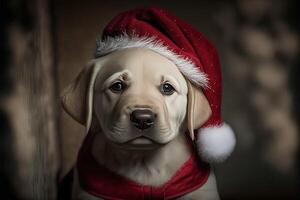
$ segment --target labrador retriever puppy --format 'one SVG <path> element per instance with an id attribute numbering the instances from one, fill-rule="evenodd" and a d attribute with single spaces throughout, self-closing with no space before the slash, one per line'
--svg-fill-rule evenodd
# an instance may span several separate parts
<path id="1" fill-rule="evenodd" d="M 189 82 L 178 69 L 174 63 L 165 57 L 153 51 L 143 48 L 130 48 L 111 53 L 91 61 L 83 70 L 71 86 L 64 91 L 63 102 L 63 107 L 73 118 L 87 127 L 88 134 L 93 136 L 82 146 L 88 146 L 87 151 L 101 168 L 105 168 L 117 175 L 137 184 L 157 188 L 161 187 L 169 182 L 194 153 L 192 146 L 193 131 L 201 126 L 211 116 L 211 109 L 207 100 L 200 89 Z M 208 177 L 201 187 L 193 189 L 188 193 L 176 199 L 202 200 L 219 200 L 215 177 L 211 168 Z M 95 199 L 105 199 L 85 190 L 82 186 L 85 185 L 84 179 L 80 180 L 78 164 L 75 168 L 72 199 L 90 200 Z"/>

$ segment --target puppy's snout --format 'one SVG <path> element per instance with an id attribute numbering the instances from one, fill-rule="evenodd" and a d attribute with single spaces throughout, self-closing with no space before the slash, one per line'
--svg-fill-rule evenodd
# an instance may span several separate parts
<path id="1" fill-rule="evenodd" d="M 130 116 L 130 119 L 134 126 L 142 130 L 150 128 L 154 123 L 156 116 L 157 115 L 150 110 L 146 109 L 137 109 L 132 112 Z"/>

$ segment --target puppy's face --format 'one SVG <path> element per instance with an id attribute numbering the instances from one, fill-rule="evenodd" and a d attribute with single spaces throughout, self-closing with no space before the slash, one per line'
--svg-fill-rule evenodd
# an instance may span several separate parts
<path id="1" fill-rule="evenodd" d="M 119 51 L 108 55 L 99 72 L 95 81 L 93 101 L 93 108 L 94 116 L 93 123 L 98 123 L 103 133 L 110 142 L 125 148 L 150 148 L 159 146 L 168 143 L 177 136 L 186 116 L 188 87 L 185 79 L 173 62 L 162 56 L 150 50 L 137 48 Z"/>
<path id="2" fill-rule="evenodd" d="M 65 89 L 62 98 L 62 104 L 65 110 L 77 121 L 86 126 L 88 131 L 92 128 L 93 130 L 100 131 L 104 134 L 106 140 L 120 147 L 130 149 L 151 149 L 166 144 L 176 137 L 179 133 L 188 129 L 192 140 L 194 137 L 194 130 L 200 128 L 205 121 L 210 117 L 211 111 L 209 103 L 199 87 L 195 86 L 185 79 L 175 64 L 166 58 L 150 50 L 139 48 L 133 48 L 115 52 L 91 61 L 79 74 L 77 78 Z"/>

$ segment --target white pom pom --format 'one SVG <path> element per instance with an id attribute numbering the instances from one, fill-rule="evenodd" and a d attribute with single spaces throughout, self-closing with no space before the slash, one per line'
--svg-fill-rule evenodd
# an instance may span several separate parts
<path id="1" fill-rule="evenodd" d="M 202 128 L 198 130 L 197 146 L 198 152 L 200 156 L 204 161 L 212 163 L 215 162 L 221 162 L 228 158 L 233 151 L 236 143 L 236 139 L 233 131 L 230 126 L 224 123 L 222 125 Z"/>

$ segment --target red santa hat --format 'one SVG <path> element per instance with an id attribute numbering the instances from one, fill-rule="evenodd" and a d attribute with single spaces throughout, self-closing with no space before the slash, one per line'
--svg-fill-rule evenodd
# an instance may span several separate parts
<path id="1" fill-rule="evenodd" d="M 205 161 L 211 162 L 224 160 L 230 155 L 234 148 L 236 142 L 234 134 L 232 130 L 228 125 L 224 123 L 221 117 L 221 103 L 222 89 L 221 68 L 219 58 L 216 49 L 208 40 L 205 36 L 190 25 L 174 16 L 162 9 L 151 7 L 152 8 L 138 9 L 122 13 L 116 16 L 105 28 L 101 39 L 97 40 L 97 47 L 95 57 L 101 57 L 114 51 L 137 47 L 150 49 L 167 58 L 174 62 L 175 64 L 186 78 L 195 85 L 201 87 L 211 107 L 212 114 L 206 123 L 200 129 L 196 130 L 196 141 L 199 154 Z"/>

